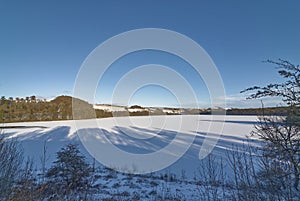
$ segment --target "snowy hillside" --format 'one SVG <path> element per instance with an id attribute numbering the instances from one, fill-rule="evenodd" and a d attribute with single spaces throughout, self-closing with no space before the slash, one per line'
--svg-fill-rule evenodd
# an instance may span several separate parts
<path id="1" fill-rule="evenodd" d="M 139 106 L 135 107 L 129 107 L 116 105 L 100 104 L 96 104 L 92 106 L 94 109 L 101 110 L 108 112 L 132 112 L 130 113 L 139 112 L 147 112 L 154 115 L 160 114 L 198 114 L 203 110 L 199 109 L 194 109 L 184 108 L 186 109 L 178 108 L 174 108 L 154 107 L 143 107 Z"/>
<path id="2" fill-rule="evenodd" d="M 126 107 L 113 105 L 99 104 L 97 104 L 92 107 L 95 109 L 103 110 L 107 111 L 112 112 L 122 111 L 126 111 Z"/>

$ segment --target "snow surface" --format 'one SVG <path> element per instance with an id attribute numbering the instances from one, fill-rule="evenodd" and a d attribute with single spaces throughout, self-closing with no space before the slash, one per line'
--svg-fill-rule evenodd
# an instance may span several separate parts
<path id="1" fill-rule="evenodd" d="M 157 116 L 121 117 L 92 120 L 81 120 L 79 124 L 72 121 L 33 122 L 11 123 L 3 125 L 5 126 L 22 126 L 22 128 L 16 128 L 4 129 L 4 134 L 8 137 L 16 137 L 21 141 L 24 151 L 25 157 L 31 157 L 35 163 L 37 169 L 41 168 L 41 158 L 43 154 L 43 146 L 46 141 L 47 149 L 47 166 L 50 167 L 55 158 L 57 152 L 65 145 L 69 143 L 76 143 L 86 158 L 92 162 L 92 157 L 80 141 L 78 134 L 81 128 L 78 125 L 85 125 L 85 131 L 96 136 L 98 140 L 99 146 L 104 146 L 102 137 L 106 137 L 117 147 L 127 152 L 139 154 L 145 154 L 154 152 L 164 148 L 180 134 L 181 138 L 175 142 L 175 147 L 179 149 L 184 146 L 194 136 L 193 143 L 181 157 L 172 165 L 154 173 L 154 176 L 148 175 L 134 175 L 119 173 L 109 168 L 102 168 L 101 178 L 97 181 L 102 190 L 100 194 L 94 195 L 100 199 L 113 197 L 124 200 L 125 196 L 133 196 L 138 194 L 142 200 L 156 200 L 158 197 L 163 200 L 172 198 L 172 196 L 180 197 L 181 200 L 204 200 L 199 198 L 199 190 L 204 188 L 195 179 L 198 175 L 201 164 L 199 158 L 199 152 L 203 144 L 205 138 L 212 142 L 219 137 L 219 139 L 211 154 L 218 158 L 222 158 L 225 165 L 225 171 L 229 178 L 232 173 L 228 163 L 226 165 L 226 153 L 234 146 L 241 147 L 257 123 L 257 117 L 253 116 L 225 116 L 199 115 L 177 115 L 175 116 Z M 166 175 L 175 175 L 176 181 L 171 182 L 163 176 Z M 251 142 L 253 146 L 259 146 L 260 141 L 254 138 Z M 223 126 L 223 132 L 217 133 L 218 129 Z M 102 153 L 109 156 L 110 153 Z M 103 167 L 99 162 L 99 167 Z M 116 168 L 112 164 L 111 168 Z"/>
<path id="2" fill-rule="evenodd" d="M 179 149 L 184 146 L 191 137 L 195 137 L 194 142 L 184 154 L 175 163 L 161 171 L 170 171 L 179 174 L 184 170 L 187 172 L 188 176 L 192 176 L 199 166 L 199 154 L 204 138 L 215 140 L 220 135 L 218 142 L 212 152 L 213 155 L 220 156 L 225 155 L 226 150 L 230 150 L 233 146 L 241 146 L 250 134 L 258 118 L 254 116 L 226 116 L 224 124 L 222 120 L 224 117 L 215 116 L 215 120 L 211 120 L 212 116 L 208 115 L 179 115 L 177 116 L 154 116 L 132 117 L 123 117 L 99 119 L 96 120 L 98 127 L 92 126 L 87 126 L 89 133 L 94 133 L 100 138 L 105 136 L 117 147 L 127 152 L 138 154 L 145 154 L 154 152 L 163 148 L 169 144 L 176 136 L 179 132 L 182 136 L 175 147 Z M 46 140 L 47 144 L 47 154 L 49 157 L 48 164 L 50 165 L 55 158 L 55 153 L 68 143 L 77 143 L 85 156 L 91 160 L 92 157 L 82 144 L 77 134 L 76 126 L 74 121 L 54 121 L 50 122 L 37 122 L 15 123 L 5 124 L 5 126 L 24 126 L 29 128 L 18 129 L 18 128 L 4 130 L 5 134 L 10 137 L 17 137 L 22 143 L 25 156 L 31 157 L 39 168 L 39 162 L 42 155 L 43 145 Z M 222 133 L 216 133 L 218 128 L 224 125 Z M 258 140 L 253 140 L 253 144 L 258 144 Z M 88 120 L 82 120 L 89 125 Z M 102 141 L 99 140 L 99 147 Z M 111 167 L 115 166 L 112 163 Z"/>

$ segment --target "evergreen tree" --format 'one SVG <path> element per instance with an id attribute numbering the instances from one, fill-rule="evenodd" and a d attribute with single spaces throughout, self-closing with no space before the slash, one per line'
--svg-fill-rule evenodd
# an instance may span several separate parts
<path id="1" fill-rule="evenodd" d="M 60 150 L 57 154 L 57 160 L 54 162 L 52 167 L 47 172 L 46 176 L 49 180 L 51 188 L 49 193 L 56 194 L 57 197 L 61 196 L 74 197 L 78 196 L 82 198 L 84 197 L 90 187 L 90 183 L 89 180 L 91 176 L 92 170 L 90 166 L 86 161 L 84 156 L 80 152 L 77 146 L 73 144 L 69 144 Z"/>

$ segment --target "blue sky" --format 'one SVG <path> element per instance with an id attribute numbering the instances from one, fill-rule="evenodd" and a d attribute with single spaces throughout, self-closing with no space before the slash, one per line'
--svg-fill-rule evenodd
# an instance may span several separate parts
<path id="1" fill-rule="evenodd" d="M 132 29 L 149 28 L 160 28 L 173 30 L 189 37 L 202 46 L 209 54 L 218 68 L 224 82 L 229 106 L 239 107 L 252 106 L 259 106 L 259 101 L 244 102 L 239 93 L 242 89 L 254 85 L 263 85 L 281 80 L 273 66 L 260 62 L 267 59 L 286 59 L 296 64 L 300 64 L 300 2 L 291 0 L 285 1 L 237 1 L 151 1 L 29 1 L 1 0 L 0 5 L 0 89 L 1 95 L 17 97 L 23 97 L 33 95 L 49 98 L 62 94 L 71 95 L 78 71 L 84 60 L 93 49 L 106 40 L 113 36 Z M 111 90 L 121 76 L 135 66 L 153 62 L 169 65 L 184 75 L 189 81 L 203 107 L 209 99 L 205 85 L 189 69 L 188 65 L 176 58 L 165 60 L 171 56 L 149 51 L 138 53 L 129 57 L 116 62 L 100 83 L 96 96 L 96 101 L 102 103 L 110 102 Z M 130 102 L 148 106 L 153 105 L 163 105 L 176 106 L 176 100 L 167 90 L 153 86 L 149 86 L 137 91 Z M 268 105 L 277 104 L 269 100 Z"/>

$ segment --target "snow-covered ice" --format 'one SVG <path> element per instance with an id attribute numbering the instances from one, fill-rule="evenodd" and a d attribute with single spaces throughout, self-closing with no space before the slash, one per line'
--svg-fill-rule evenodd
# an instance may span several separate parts
<path id="1" fill-rule="evenodd" d="M 101 187 L 101 192 L 95 195 L 97 199 L 101 199 L 113 197 L 123 199 L 129 197 L 139 196 L 142 200 L 170 199 L 174 196 L 183 200 L 199 200 L 199 191 L 205 187 L 200 185 L 195 178 L 199 178 L 199 168 L 201 168 L 201 161 L 198 156 L 205 139 L 209 143 L 213 143 L 218 140 L 211 153 L 218 159 L 222 158 L 224 163 L 224 171 L 230 178 L 231 170 L 226 162 L 226 157 L 227 150 L 231 150 L 233 146 L 241 147 L 257 123 L 257 116 L 234 116 L 190 115 L 155 116 L 121 117 L 92 120 L 80 120 L 78 124 L 73 121 L 30 122 L 14 123 L 4 124 L 10 129 L 4 129 L 4 136 L 18 138 L 23 147 L 24 155 L 31 158 L 35 163 L 37 169 L 41 168 L 41 158 L 43 154 L 43 146 L 46 141 L 47 149 L 47 166 L 50 167 L 56 156 L 56 152 L 60 150 L 64 145 L 71 143 L 76 143 L 81 151 L 91 163 L 93 157 L 81 142 L 78 135 L 85 134 L 91 136 L 96 136 L 95 140 L 101 146 L 105 146 L 106 141 L 103 139 L 107 139 L 119 149 L 129 153 L 144 155 L 162 150 L 175 140 L 174 147 L 183 150 L 185 150 L 181 148 L 186 146 L 192 138 L 192 143 L 182 155 L 182 156 L 175 151 L 168 154 L 172 155 L 176 155 L 179 159 L 169 166 L 161 170 L 150 175 L 134 175 L 119 173 L 111 168 L 125 168 L 123 167 L 116 167 L 112 164 L 110 168 L 103 168 L 99 162 L 98 164 L 102 169 L 101 177 L 97 182 Z M 259 146 L 260 140 L 254 139 L 250 142 L 255 146 Z M 171 175 L 175 175 L 175 181 L 170 181 Z M 109 153 L 99 153 L 113 157 Z M 223 132 L 219 132 L 221 127 Z M 164 161 L 163 156 L 160 160 Z"/>
<path id="2" fill-rule="evenodd" d="M 177 115 L 175 116 L 154 116 L 109 118 L 93 120 L 97 126 L 93 124 L 89 127 L 89 120 L 82 120 L 88 133 L 97 135 L 98 139 L 105 136 L 108 139 L 118 148 L 127 152 L 137 154 L 143 154 L 152 153 L 164 148 L 180 133 L 181 137 L 175 145 L 178 149 L 185 146 L 186 142 L 194 137 L 193 143 L 182 156 L 172 165 L 160 171 L 169 171 L 180 174 L 182 170 L 186 171 L 189 176 L 193 176 L 194 172 L 199 168 L 199 152 L 205 138 L 213 140 L 218 137 L 219 139 L 212 152 L 213 155 L 220 156 L 224 155 L 227 150 L 233 146 L 240 146 L 247 139 L 254 127 L 257 121 L 257 117 L 253 116 L 225 116 L 225 122 L 223 116 L 214 116 L 214 120 L 211 115 Z M 25 156 L 31 157 L 36 163 L 38 168 L 44 142 L 47 141 L 47 154 L 49 157 L 48 164 L 50 165 L 55 158 L 55 153 L 68 143 L 77 143 L 85 156 L 90 160 L 92 157 L 82 144 L 77 134 L 77 126 L 74 121 L 53 121 L 51 122 L 26 122 L 5 124 L 5 126 L 24 126 L 29 128 L 21 128 L 7 129 L 3 131 L 7 136 L 16 137 L 21 141 L 24 151 Z M 223 133 L 216 133 L 219 127 L 223 126 Z M 97 142 L 101 147 L 101 139 Z M 102 153 L 108 155 L 111 153 Z M 253 143 L 257 143 L 255 139 Z"/>

